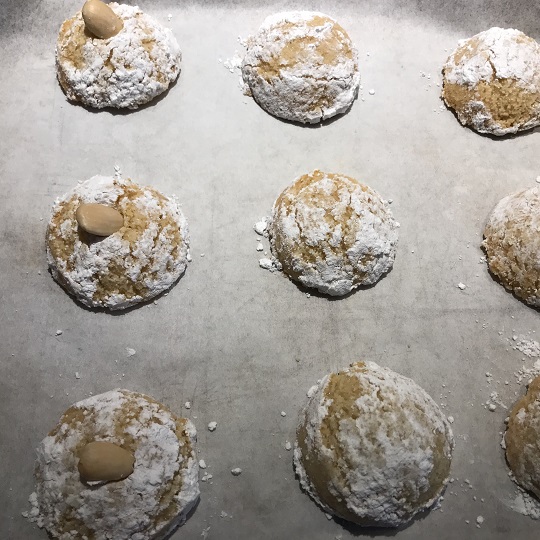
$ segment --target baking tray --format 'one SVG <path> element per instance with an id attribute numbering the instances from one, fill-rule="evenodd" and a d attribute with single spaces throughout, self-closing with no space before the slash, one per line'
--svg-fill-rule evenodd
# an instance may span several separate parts
<path id="1" fill-rule="evenodd" d="M 38 540 L 47 535 L 21 517 L 33 488 L 34 450 L 70 403 L 118 387 L 147 393 L 196 423 L 199 453 L 213 479 L 201 483 L 201 501 L 195 513 L 172 538 L 257 539 L 325 539 L 396 535 L 399 539 L 537 538 L 540 524 L 512 509 L 517 497 L 499 443 L 508 411 L 500 405 L 491 413 L 485 405 L 494 390 L 507 407 L 526 389 L 513 374 L 534 361 L 513 349 L 512 335 L 534 339 L 539 314 L 502 289 L 488 274 L 480 246 L 483 226 L 492 207 L 505 194 L 536 183 L 539 130 L 498 141 L 463 128 L 439 100 L 440 68 L 458 40 L 493 26 L 515 27 L 539 40 L 539 2 L 360 2 L 139 2 L 142 9 L 173 29 L 183 53 L 181 78 L 164 98 L 134 113 L 94 112 L 68 103 L 55 78 L 54 47 L 60 23 L 78 10 L 80 1 L 24 2 L 2 2 L 0 20 L 0 108 L 3 128 L 0 157 L 0 297 L 3 302 L 0 323 L 0 471 L 2 476 L 0 538 Z M 362 531 L 328 519 L 300 489 L 284 442 L 294 442 L 296 421 L 310 385 L 328 372 L 360 359 L 373 360 L 415 380 L 453 417 L 456 445 L 451 472 L 453 479 L 440 506 L 402 530 Z M 50 278 L 43 243 L 52 202 L 79 181 L 97 174 L 113 174 L 116 164 L 126 176 L 179 197 L 191 229 L 193 261 L 178 284 L 155 303 L 116 315 L 82 309 Z M 393 201 L 392 210 L 402 227 L 394 269 L 375 286 L 338 300 L 307 294 L 284 277 L 259 269 L 253 223 L 270 212 L 274 199 L 294 178 L 315 168 L 351 175 Z M 363 91 L 349 113 L 320 127 L 303 127 L 274 119 L 239 91 L 238 76 L 223 65 L 243 49 L 238 40 L 254 32 L 269 13 L 292 8 L 319 9 L 338 19 L 359 48 Z M 207 431 L 209 421 L 218 421 L 216 432 Z M 240 477 L 231 476 L 232 467 L 243 468 Z M 485 520 L 478 529 L 475 520 L 480 514 Z"/>

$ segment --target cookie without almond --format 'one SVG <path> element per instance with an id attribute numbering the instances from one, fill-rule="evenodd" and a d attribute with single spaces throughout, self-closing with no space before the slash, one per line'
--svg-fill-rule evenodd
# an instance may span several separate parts
<path id="1" fill-rule="evenodd" d="M 340 518 L 368 527 L 396 527 L 406 524 L 418 513 L 431 507 L 440 497 L 448 481 L 453 448 L 453 437 L 450 425 L 437 405 L 428 394 L 413 381 L 372 362 L 358 362 L 343 370 L 326 376 L 308 392 L 308 402 L 301 413 L 294 454 L 294 465 L 302 486 L 324 511 Z"/>
<path id="2" fill-rule="evenodd" d="M 318 12 L 297 11 L 280 13 L 267 17 L 256 35 L 247 40 L 247 51 L 242 64 L 242 76 L 256 102 L 269 113 L 280 118 L 301 123 L 316 123 L 342 113 L 349 109 L 357 95 L 360 78 L 358 68 L 358 54 L 346 31 L 331 17 Z"/>
<path id="3" fill-rule="evenodd" d="M 455 111 L 460 122 L 481 133 L 503 136 L 540 126 L 540 46 L 536 41 L 517 30 L 494 27 L 470 38 L 460 41 L 456 50 L 451 54 L 443 68 L 443 85 L 442 96 L 447 105 Z"/>

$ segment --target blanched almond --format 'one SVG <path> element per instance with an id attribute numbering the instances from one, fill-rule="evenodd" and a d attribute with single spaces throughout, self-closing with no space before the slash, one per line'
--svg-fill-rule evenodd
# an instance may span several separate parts
<path id="1" fill-rule="evenodd" d="M 100 0 L 88 0 L 84 5 L 82 9 L 82 16 L 88 31 L 98 38 L 106 39 L 118 34 L 123 27 L 123 22 L 121 18 L 117 16 L 109 6 Z"/>
<path id="2" fill-rule="evenodd" d="M 87 232 L 94 235 L 101 236 L 108 236 L 119 230 L 123 225 L 123 216 L 114 208 L 104 205 L 96 203 L 89 203 L 87 204 L 81 204 L 76 211 L 76 218 L 79 226 Z"/>
<path id="3" fill-rule="evenodd" d="M 121 480 L 129 476 L 133 471 L 133 467 L 135 460 L 134 456 L 128 451 L 115 444 L 103 441 L 95 441 L 87 444 L 82 450 L 79 457 L 78 469 L 82 480 L 88 482 L 104 482 Z"/>

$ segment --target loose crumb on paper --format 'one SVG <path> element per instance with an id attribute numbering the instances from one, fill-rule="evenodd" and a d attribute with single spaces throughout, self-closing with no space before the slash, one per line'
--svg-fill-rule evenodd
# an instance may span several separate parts
<path id="1" fill-rule="evenodd" d="M 259 221 L 255 223 L 253 228 L 258 235 L 263 236 L 267 236 L 268 221 L 268 217 L 264 217 L 259 220 Z"/>

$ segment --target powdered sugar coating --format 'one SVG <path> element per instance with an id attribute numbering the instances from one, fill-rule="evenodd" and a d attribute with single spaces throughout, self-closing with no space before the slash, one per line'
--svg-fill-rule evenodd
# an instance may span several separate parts
<path id="1" fill-rule="evenodd" d="M 505 287 L 527 303 L 540 308 L 540 187 L 534 187 L 521 190 L 505 197 L 497 204 L 490 215 L 484 231 L 484 239 L 482 245 L 486 251 L 489 268 L 500 280 Z"/>
<path id="2" fill-rule="evenodd" d="M 95 176 L 77 186 L 55 202 L 47 232 L 47 258 L 52 275 L 66 290 L 84 304 L 90 307 L 107 308 L 112 310 L 123 309 L 140 302 L 153 298 L 173 285 L 185 271 L 188 259 L 189 237 L 187 222 L 176 200 L 163 195 L 153 188 L 140 186 L 127 179 L 99 176 Z M 101 203 L 117 209 L 124 217 L 124 225 L 120 230 L 105 238 L 97 238 L 86 234 L 77 226 L 76 209 L 83 203 Z"/>
<path id="3" fill-rule="evenodd" d="M 540 125 L 540 46 L 536 41 L 517 30 L 494 27 L 465 40 L 460 41 L 456 50 L 451 54 L 443 68 L 444 83 L 442 95 L 446 103 L 455 110 L 461 123 L 481 132 L 500 136 L 514 133 Z"/>
<path id="4" fill-rule="evenodd" d="M 447 482 L 453 447 L 453 435 L 449 424 L 437 405 L 424 390 L 412 381 L 372 362 L 359 362 L 341 371 L 326 376 L 317 385 L 301 414 L 294 454 L 294 465 L 302 486 L 325 511 L 364 526 L 397 527 L 410 521 L 415 514 L 430 507 L 438 500 Z"/>
<path id="5" fill-rule="evenodd" d="M 358 54 L 345 30 L 333 19 L 319 12 L 295 11 L 275 14 L 266 18 L 256 35 L 247 40 L 247 51 L 242 63 L 242 76 L 258 104 L 272 115 L 288 120 L 305 123 L 316 123 L 346 111 L 356 98 L 360 79 L 358 68 Z"/>
<path id="6" fill-rule="evenodd" d="M 155 540 L 165 538 L 170 531 L 182 523 L 199 498 L 198 467 L 194 446 L 196 438 L 195 428 L 189 420 L 176 418 L 167 408 L 144 395 L 124 390 L 115 390 L 78 402 L 66 411 L 59 424 L 42 442 L 38 448 L 35 473 L 37 482 L 36 491 L 30 498 L 32 507 L 27 517 L 47 530 L 52 537 L 67 540 L 90 538 L 94 540 Z M 82 483 L 78 471 L 78 454 L 87 443 L 96 440 L 111 442 L 132 451 L 135 458 L 134 472 L 124 480 L 92 486 Z"/>
<path id="7" fill-rule="evenodd" d="M 123 20 L 124 28 L 116 35 L 107 39 L 94 38 L 87 34 L 81 12 L 63 23 L 58 39 L 56 51 L 56 62 L 58 78 L 69 99 L 79 101 L 88 106 L 100 109 L 106 107 L 126 108 L 135 109 L 141 105 L 150 101 L 163 92 L 176 80 L 180 72 L 181 53 L 177 42 L 171 31 L 143 12 L 137 7 L 113 2 L 107 5 Z"/>
<path id="8" fill-rule="evenodd" d="M 344 175 L 326 173 L 316 170 L 311 173 L 298 178 L 282 192 L 274 204 L 269 233 L 272 252 L 279 261 L 285 273 L 302 284 L 333 296 L 342 296 L 362 285 L 370 285 L 378 281 L 380 277 L 391 269 L 395 258 L 399 224 L 394 220 L 388 204 L 374 190 Z"/>

